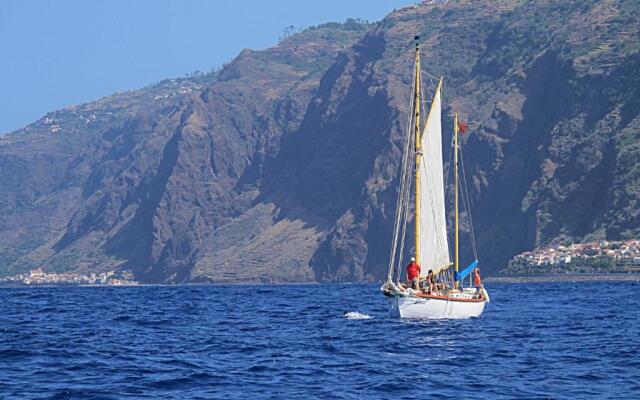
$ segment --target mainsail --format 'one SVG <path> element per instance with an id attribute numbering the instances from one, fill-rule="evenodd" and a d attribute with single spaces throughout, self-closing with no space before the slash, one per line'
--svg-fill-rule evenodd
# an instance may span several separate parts
<path id="1" fill-rule="evenodd" d="M 421 147 L 423 154 L 419 168 L 420 180 L 420 221 L 416 222 L 420 224 L 420 248 L 419 252 L 421 259 L 417 261 L 422 265 L 421 275 L 425 277 L 430 269 L 435 273 L 449 266 L 451 262 L 447 236 L 445 205 L 441 121 L 441 92 L 442 80 L 440 80 L 434 96 L 421 139 Z"/>

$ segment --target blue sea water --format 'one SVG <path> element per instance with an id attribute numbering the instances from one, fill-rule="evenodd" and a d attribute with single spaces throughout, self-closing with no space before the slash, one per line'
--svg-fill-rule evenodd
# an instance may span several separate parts
<path id="1" fill-rule="evenodd" d="M 577 398 L 640 398 L 640 282 L 614 283 L 568 283 L 496 284 L 488 286 L 492 299 L 481 319 L 447 321 L 407 321 L 388 318 L 386 303 L 375 285 L 327 285 L 59 288 L 0 288 L 0 399 L 184 399 L 321 398 L 334 399 L 381 398 L 408 399 L 446 397 L 469 398 Z"/>

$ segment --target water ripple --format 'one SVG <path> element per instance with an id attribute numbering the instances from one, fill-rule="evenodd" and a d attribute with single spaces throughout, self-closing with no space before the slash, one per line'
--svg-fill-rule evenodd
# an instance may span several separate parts
<path id="1" fill-rule="evenodd" d="M 407 321 L 388 318 L 385 302 L 375 285 L 144 287 L 120 288 L 0 288 L 0 398 L 21 399 L 195 399 L 294 398 L 307 397 L 328 399 L 446 397 L 477 398 L 640 398 L 638 379 L 640 315 L 639 283 L 555 283 L 496 285 L 489 288 L 493 301 L 480 319 L 446 321 Z"/>

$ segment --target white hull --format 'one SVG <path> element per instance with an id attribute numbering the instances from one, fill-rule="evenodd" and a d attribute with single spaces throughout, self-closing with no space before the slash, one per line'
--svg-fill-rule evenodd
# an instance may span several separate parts
<path id="1" fill-rule="evenodd" d="M 466 301 L 458 301 L 446 299 L 417 297 L 413 296 L 396 296 L 388 298 L 391 316 L 401 318 L 432 319 L 461 319 L 475 317 L 479 317 L 483 312 L 485 305 L 485 301 L 474 302 Z"/>

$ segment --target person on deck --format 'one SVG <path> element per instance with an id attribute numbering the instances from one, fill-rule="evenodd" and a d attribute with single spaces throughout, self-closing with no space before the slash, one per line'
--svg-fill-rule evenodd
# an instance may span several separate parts
<path id="1" fill-rule="evenodd" d="M 433 274 L 433 270 L 429 270 L 428 273 L 427 278 L 428 292 L 430 293 L 434 293 L 435 291 L 435 275 Z"/>
<path id="2" fill-rule="evenodd" d="M 478 288 L 480 288 L 482 285 L 481 281 L 479 268 L 475 268 L 474 270 L 473 277 L 474 286 Z"/>
<path id="3" fill-rule="evenodd" d="M 419 277 L 421 268 L 416 262 L 414 257 L 412 257 L 409 264 L 406 266 L 407 272 L 407 278 L 411 285 L 412 289 L 419 290 Z"/>

